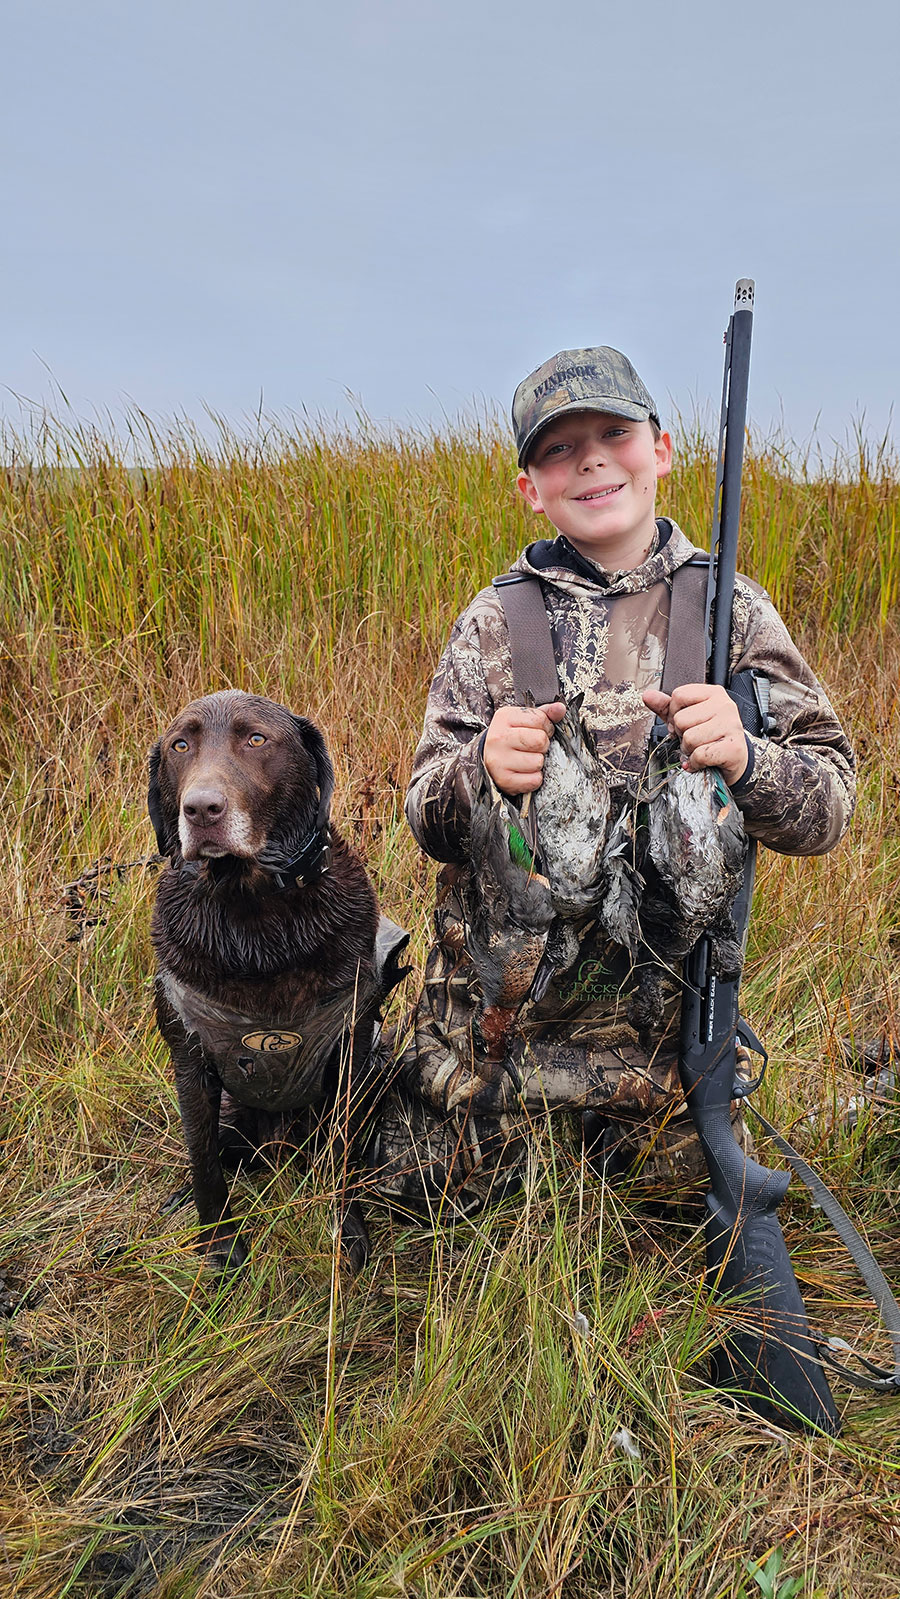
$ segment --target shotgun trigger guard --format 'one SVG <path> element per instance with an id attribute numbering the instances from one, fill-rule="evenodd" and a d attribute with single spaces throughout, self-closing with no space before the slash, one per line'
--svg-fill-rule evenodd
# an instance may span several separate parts
<path id="1" fill-rule="evenodd" d="M 733 1099 L 742 1099 L 747 1097 L 758 1089 L 764 1079 L 768 1063 L 768 1053 L 753 1029 L 744 1017 L 739 1016 L 736 1031 L 736 1039 L 750 1051 L 762 1058 L 762 1066 L 756 1078 L 748 1082 L 736 1074 L 732 1094 Z"/>

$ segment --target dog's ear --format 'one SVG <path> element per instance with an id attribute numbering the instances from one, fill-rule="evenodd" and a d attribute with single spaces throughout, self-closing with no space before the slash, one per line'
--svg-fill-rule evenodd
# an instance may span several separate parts
<path id="1" fill-rule="evenodd" d="M 333 765 L 329 756 L 323 736 L 315 724 L 303 717 L 295 716 L 294 719 L 306 747 L 313 759 L 316 771 L 316 778 L 319 789 L 318 825 L 322 827 L 328 822 L 335 781 Z"/>
<path id="2" fill-rule="evenodd" d="M 156 835 L 158 851 L 161 855 L 167 856 L 171 854 L 171 848 L 168 839 L 163 809 L 159 780 L 159 771 L 161 755 L 160 743 L 158 741 L 150 751 L 149 764 L 148 807 L 151 822 Z"/>

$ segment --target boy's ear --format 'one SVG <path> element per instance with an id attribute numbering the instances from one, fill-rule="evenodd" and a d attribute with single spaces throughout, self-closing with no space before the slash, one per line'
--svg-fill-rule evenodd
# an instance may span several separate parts
<path id="1" fill-rule="evenodd" d="M 544 510 L 537 487 L 526 470 L 521 470 L 518 475 L 516 481 L 517 489 L 536 514 L 544 514 Z"/>
<path id="2" fill-rule="evenodd" d="M 671 436 L 668 432 L 661 432 L 655 443 L 655 448 L 657 468 L 656 475 L 658 480 L 670 474 L 672 466 L 673 448 Z"/>

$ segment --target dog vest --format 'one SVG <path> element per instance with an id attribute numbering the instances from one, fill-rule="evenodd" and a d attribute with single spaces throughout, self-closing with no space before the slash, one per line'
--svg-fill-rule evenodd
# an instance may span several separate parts
<path id="1" fill-rule="evenodd" d="M 196 1037 L 224 1087 L 242 1104 L 269 1111 L 296 1109 L 313 1104 L 324 1095 L 326 1069 L 348 1050 L 354 1027 L 370 1021 L 381 997 L 375 977 L 368 976 L 304 1011 L 301 1021 L 282 1026 L 218 1003 L 165 972 L 159 977 L 165 996 L 190 1036 Z"/>

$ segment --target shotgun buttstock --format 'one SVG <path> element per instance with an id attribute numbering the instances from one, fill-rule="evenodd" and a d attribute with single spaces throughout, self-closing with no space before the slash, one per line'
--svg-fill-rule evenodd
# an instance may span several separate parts
<path id="1" fill-rule="evenodd" d="M 768 1169 L 745 1155 L 734 1135 L 730 1114 L 736 1067 L 738 981 L 718 981 L 709 971 L 708 950 L 700 946 L 688 960 L 682 998 L 680 1073 L 686 1099 L 707 1164 L 710 1182 L 706 1225 L 707 1285 L 715 1300 L 728 1302 L 735 1321 L 712 1360 L 712 1381 L 733 1393 L 766 1419 L 784 1425 L 837 1434 L 841 1423 L 810 1331 L 803 1303 L 776 1212 L 791 1182 L 789 1172 Z M 746 900 L 752 877 L 752 860 L 748 865 Z"/>
<path id="2" fill-rule="evenodd" d="M 707 1198 L 706 1244 L 707 1284 L 715 1299 L 727 1302 L 735 1322 L 712 1358 L 712 1382 L 740 1397 L 761 1416 L 778 1424 L 838 1434 L 840 1419 L 813 1339 L 776 1211 L 789 1183 L 788 1173 L 769 1170 L 746 1158 L 735 1141 L 729 1118 L 719 1113 L 715 1129 L 697 1129 L 705 1146 L 709 1132 L 717 1150 L 709 1168 L 717 1177 Z M 724 1138 L 729 1138 L 735 1159 L 724 1158 Z M 727 1185 L 722 1180 L 724 1166 L 729 1166 Z"/>

